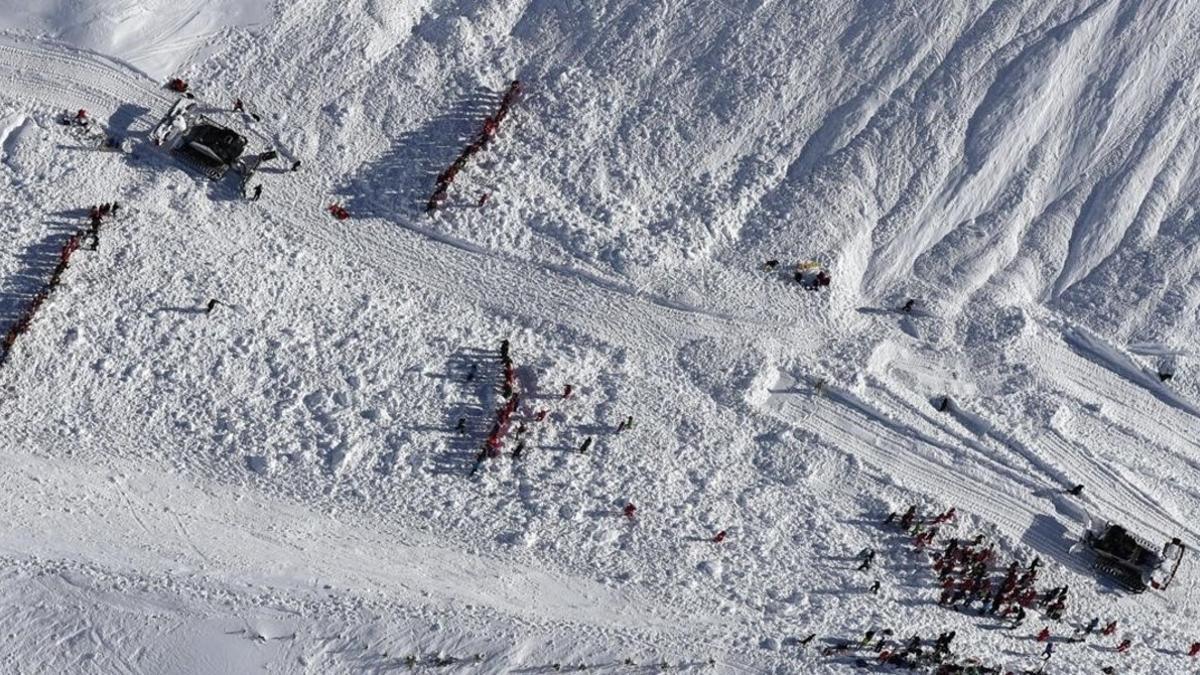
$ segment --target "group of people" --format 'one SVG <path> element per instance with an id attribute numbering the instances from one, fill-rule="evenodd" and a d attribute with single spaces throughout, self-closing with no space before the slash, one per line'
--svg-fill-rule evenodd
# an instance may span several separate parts
<path id="1" fill-rule="evenodd" d="M 80 247 L 85 235 L 92 236 L 94 251 L 98 242 L 99 227 L 105 217 L 115 213 L 120 205 L 114 202 L 92 207 L 89 211 L 90 223 L 89 229 L 74 232 L 69 236 L 60 249 L 55 267 L 46 285 L 36 292 L 23 313 L 19 316 L 0 341 L 0 366 L 6 362 L 17 339 L 29 330 L 34 317 L 60 283 L 63 274 L 69 266 L 72 256 Z"/>
<path id="2" fill-rule="evenodd" d="M 496 112 L 485 120 L 482 129 L 471 143 L 467 145 L 451 165 L 437 177 L 435 190 L 428 201 L 426 210 L 431 213 L 441 207 L 447 198 L 449 187 L 470 158 L 487 147 L 497 134 L 501 124 L 507 117 L 512 106 L 522 93 L 522 86 L 519 80 L 513 80 L 503 96 Z M 482 197 L 479 203 L 480 207 L 487 202 L 486 197 Z"/>
<path id="3" fill-rule="evenodd" d="M 794 280 L 807 290 L 818 290 L 831 285 L 831 274 L 827 268 L 812 261 L 803 261 L 798 263 L 793 273 Z M 764 262 L 763 269 L 773 271 L 779 269 L 780 261 L 776 259 L 771 259 Z"/>

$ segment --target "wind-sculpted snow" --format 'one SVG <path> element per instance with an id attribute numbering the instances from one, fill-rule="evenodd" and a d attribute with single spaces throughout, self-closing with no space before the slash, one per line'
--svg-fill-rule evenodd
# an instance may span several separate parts
<path id="1" fill-rule="evenodd" d="M 958 508 L 937 539 L 984 537 L 1005 560 L 1043 560 L 1045 585 L 1070 585 L 1071 599 L 1048 672 L 1180 672 L 1196 615 L 1196 562 L 1188 555 L 1172 588 L 1130 597 L 1094 575 L 1076 543 L 1089 523 L 1112 519 L 1156 543 L 1200 538 L 1200 389 L 1195 378 L 1200 269 L 1197 3 L 1162 0 L 595 0 L 379 0 L 144 4 L 101 1 L 9 8 L 1 1 L 0 96 L 0 322 L 15 323 L 57 258 L 52 244 L 87 226 L 88 206 L 119 199 L 121 213 L 74 256 L 0 371 L 0 599 L 18 610 L 0 614 L 0 670 L 19 672 L 366 672 L 414 669 L 481 672 L 844 672 L 851 659 L 824 658 L 821 649 L 887 627 L 903 639 L 957 629 L 956 654 L 1019 671 L 1038 667 L 1037 610 L 1021 629 L 940 606 L 929 555 L 883 519 L 915 503 L 923 515 Z M 186 76 L 203 114 L 284 157 L 261 166 L 262 200 L 245 201 L 233 182 L 207 182 L 146 139 L 174 101 L 162 78 Z M 452 181 L 444 207 L 424 213 L 439 176 L 471 144 L 515 78 L 523 90 L 494 139 Z M 55 119 L 80 108 L 133 150 L 104 153 Z M 1135 649 L 1115 655 L 1119 635 L 1068 644 L 1070 630 L 1095 615 L 1119 618 Z M 793 276 L 798 262 L 833 275 L 829 288 L 804 289 Z M 879 552 L 871 571 L 855 571 L 862 548 Z M 506 376 L 521 397 L 507 414 Z"/>

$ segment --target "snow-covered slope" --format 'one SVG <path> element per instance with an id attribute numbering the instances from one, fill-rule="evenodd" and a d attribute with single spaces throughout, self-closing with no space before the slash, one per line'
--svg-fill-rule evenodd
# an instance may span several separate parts
<path id="1" fill-rule="evenodd" d="M 840 672 L 851 660 L 821 655 L 821 646 L 890 626 L 901 637 L 958 630 L 957 653 L 1011 669 L 1035 668 L 1041 648 L 1030 637 L 1046 622 L 1062 637 L 1094 615 L 1121 619 L 1121 635 L 1059 647 L 1048 672 L 1184 671 L 1196 610 L 1194 561 L 1187 557 L 1172 588 L 1131 597 L 1094 578 L 1075 543 L 1089 518 L 1118 520 L 1152 541 L 1200 541 L 1200 387 L 1194 377 L 1200 280 L 1196 3 L 1147 0 L 881 2 L 436 0 L 262 3 L 8 5 L 0 6 L 0 128 L 0 198 L 7 208 L 0 265 L 0 331 L 7 332 L 52 272 L 64 239 L 87 224 L 87 206 L 119 199 L 121 215 L 104 225 L 96 251 L 81 250 L 0 370 L 3 596 L 1 665 L 18 672 L 343 672 L 405 668 L 407 659 L 460 672 L 541 672 L 554 664 L 741 672 Z M 1071 585 L 1067 622 L 1032 617 L 1020 630 L 937 606 L 937 579 L 903 536 L 878 524 L 891 511 L 916 502 L 926 514 L 957 507 L 956 536 L 984 535 L 1006 559 L 1046 561 L 1043 585 Z M 263 200 L 243 201 L 231 182 L 204 182 L 145 138 L 171 103 L 163 78 L 187 77 L 207 114 L 285 157 L 258 174 Z M 522 457 L 474 461 L 500 406 L 500 340 L 510 340 L 528 436 Z M 423 213 L 438 174 L 451 164 L 516 77 L 526 91 L 494 144 L 458 174 L 445 209 Z M 97 152 L 52 119 L 80 106 L 135 146 L 132 155 Z M 791 264 L 809 258 L 832 269 L 831 287 L 810 293 L 791 281 Z M 862 547 L 880 551 L 873 573 L 854 571 Z M 324 208 L 341 201 L 353 218 L 337 222 Z M 907 297 L 921 299 L 912 315 L 895 311 Z M 229 109 L 239 97 L 261 122 Z M 1112 653 L 1126 633 L 1135 649 Z M 788 638 L 821 636 L 805 649 Z M 1059 491 L 1083 482 L 1081 499 Z"/>

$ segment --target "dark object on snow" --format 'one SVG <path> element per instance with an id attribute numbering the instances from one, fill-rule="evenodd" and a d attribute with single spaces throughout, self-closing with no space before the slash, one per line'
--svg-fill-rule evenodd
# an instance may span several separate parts
<path id="1" fill-rule="evenodd" d="M 1157 373 L 1161 383 L 1162 382 L 1165 383 L 1170 381 L 1173 379 L 1174 373 L 1170 372 L 1161 371 Z"/>
<path id="2" fill-rule="evenodd" d="M 173 78 L 167 82 L 166 88 L 177 93 L 184 93 L 188 91 L 188 83 L 184 80 L 180 78 Z"/>
<path id="3" fill-rule="evenodd" d="M 490 198 L 490 193 L 482 193 L 478 200 L 477 205 L 478 207 L 482 207 L 486 205 Z"/>
<path id="4" fill-rule="evenodd" d="M 1073 496 L 1080 496 L 1083 491 L 1085 486 L 1082 484 L 1077 484 L 1063 491 L 1066 494 Z"/>
<path id="5" fill-rule="evenodd" d="M 466 418 L 459 418 L 455 429 L 460 435 L 465 433 L 466 425 L 465 427 L 466 422 Z"/>
<path id="6" fill-rule="evenodd" d="M 278 157 L 278 153 L 275 150 L 271 149 L 257 155 L 260 162 L 264 162 L 273 160 Z"/>
<path id="7" fill-rule="evenodd" d="M 1085 534 L 1084 542 L 1096 555 L 1093 568 L 1113 578 L 1128 590 L 1137 593 L 1145 591 L 1148 586 L 1161 590 L 1166 588 L 1173 579 L 1185 550 L 1184 545 L 1178 537 L 1163 545 L 1161 552 L 1155 552 L 1151 544 L 1130 534 L 1124 527 L 1109 522 L 1098 533 L 1089 529 Z M 1155 578 L 1161 572 L 1163 577 Z"/>
<path id="8" fill-rule="evenodd" d="M 577 452 L 584 453 L 589 449 L 592 442 L 593 438 L 589 436 L 584 441 Z"/>
<path id="9" fill-rule="evenodd" d="M 564 399 L 568 399 L 571 397 L 573 390 L 573 386 L 570 384 L 565 385 L 562 397 Z"/>
<path id="10" fill-rule="evenodd" d="M 915 305 L 916 300 L 909 298 L 902 307 L 901 311 L 907 314 L 911 312 Z"/>
<path id="11" fill-rule="evenodd" d="M 635 505 L 631 503 L 627 503 L 623 510 L 623 515 L 627 518 L 632 519 L 635 517 L 637 509 Z"/>
<path id="12" fill-rule="evenodd" d="M 779 265 L 779 260 L 775 259 L 771 259 L 764 262 L 763 269 L 770 271 L 777 269 Z"/>
<path id="13" fill-rule="evenodd" d="M 295 160 L 292 165 L 291 167 L 291 171 L 294 172 L 298 171 L 302 164 L 301 160 Z"/>
<path id="14" fill-rule="evenodd" d="M 951 405 L 951 399 L 947 396 L 943 396 L 936 409 L 940 412 L 945 412 L 949 410 Z"/>
<path id="15" fill-rule="evenodd" d="M 472 364 L 470 368 L 466 377 L 466 381 L 470 382 L 474 381 L 478 368 L 477 364 Z"/>
<path id="16" fill-rule="evenodd" d="M 218 304 L 222 304 L 218 300 L 214 298 L 209 300 L 206 307 L 205 313 L 210 314 Z"/>
<path id="17" fill-rule="evenodd" d="M 523 451 L 525 447 L 525 443 L 523 440 L 518 442 L 513 451 L 512 456 L 513 459 L 516 460 L 521 458 Z"/>
<path id="18" fill-rule="evenodd" d="M 233 110 L 239 112 L 244 112 L 244 106 L 243 102 L 240 98 L 236 98 L 233 106 Z"/>
<path id="19" fill-rule="evenodd" d="M 877 594 L 880 589 L 880 583 L 877 579 L 870 586 L 869 590 L 871 594 Z"/>
<path id="20" fill-rule="evenodd" d="M 263 187 L 260 183 L 254 187 L 252 196 L 250 201 L 257 201 L 260 199 Z"/>
<path id="21" fill-rule="evenodd" d="M 182 155 L 205 170 L 209 178 L 218 179 L 224 175 L 242 155 L 247 143 L 246 138 L 232 130 L 214 123 L 207 119 L 203 119 L 187 129 L 175 151 Z"/>

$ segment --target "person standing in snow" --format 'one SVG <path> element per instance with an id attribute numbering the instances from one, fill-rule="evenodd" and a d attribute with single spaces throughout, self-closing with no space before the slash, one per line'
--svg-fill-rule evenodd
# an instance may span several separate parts
<path id="1" fill-rule="evenodd" d="M 586 453 L 592 443 L 593 438 L 589 435 L 583 442 L 578 451 L 580 453 Z"/>
<path id="2" fill-rule="evenodd" d="M 301 160 L 295 160 L 290 168 L 291 172 L 295 172 L 299 170 L 302 164 Z"/>
<path id="3" fill-rule="evenodd" d="M 876 555 L 874 550 L 868 548 L 860 553 L 861 561 L 856 571 L 868 571 Z"/>
<path id="4" fill-rule="evenodd" d="M 1126 637 L 1116 648 L 1116 653 L 1124 653 L 1130 649 L 1131 645 L 1131 640 Z"/>
<path id="5" fill-rule="evenodd" d="M 260 198 L 262 193 L 263 187 L 261 184 L 257 184 L 253 189 L 253 194 L 250 200 L 253 201 L 258 201 Z"/>
<path id="6" fill-rule="evenodd" d="M 1101 633 L 1106 636 L 1112 635 L 1116 631 L 1119 623 L 1115 620 L 1113 620 L 1102 629 Z"/>
<path id="7" fill-rule="evenodd" d="M 623 515 L 627 518 L 631 520 L 635 519 L 637 508 L 633 503 L 627 503 L 623 509 Z"/>
<path id="8" fill-rule="evenodd" d="M 879 593 L 880 588 L 880 583 L 877 579 L 869 586 L 869 592 L 874 595 Z"/>
<path id="9" fill-rule="evenodd" d="M 466 428 L 466 417 L 461 417 L 458 421 L 455 429 L 458 434 L 461 435 L 465 434 Z"/>
<path id="10" fill-rule="evenodd" d="M 526 441 L 522 440 L 517 443 L 512 453 L 512 459 L 518 460 L 522 457 L 523 451 L 525 447 L 525 442 Z"/>
<path id="11" fill-rule="evenodd" d="M 224 304 L 215 298 L 208 301 L 205 312 L 207 314 L 211 314 L 215 307 L 220 304 Z"/>
<path id="12" fill-rule="evenodd" d="M 1064 490 L 1063 489 L 1063 493 L 1073 496 L 1080 496 L 1083 491 L 1085 486 L 1082 484 L 1077 484 L 1073 486 Z"/>
<path id="13" fill-rule="evenodd" d="M 906 314 L 910 314 L 915 305 L 915 300 L 910 298 L 904 304 L 900 310 Z"/>
<path id="14" fill-rule="evenodd" d="M 1193 658 L 1200 654 L 1200 642 L 1193 642 L 1190 647 L 1188 652 L 1188 656 Z"/>
<path id="15" fill-rule="evenodd" d="M 562 397 L 564 400 L 570 398 L 572 394 L 573 390 L 573 386 L 570 384 L 565 385 Z"/>

